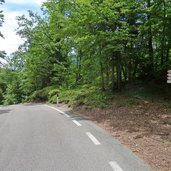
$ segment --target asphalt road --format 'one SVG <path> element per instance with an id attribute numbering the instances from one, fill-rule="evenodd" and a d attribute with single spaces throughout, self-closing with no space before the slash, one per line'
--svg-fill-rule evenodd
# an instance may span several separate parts
<path id="1" fill-rule="evenodd" d="M 18 105 L 3 107 L 0 108 L 0 171 L 150 171 L 149 167 L 147 166 L 128 149 L 122 145 L 105 131 L 97 126 L 92 122 L 73 115 L 67 114 L 53 107 L 45 105 L 40 105 Z"/>

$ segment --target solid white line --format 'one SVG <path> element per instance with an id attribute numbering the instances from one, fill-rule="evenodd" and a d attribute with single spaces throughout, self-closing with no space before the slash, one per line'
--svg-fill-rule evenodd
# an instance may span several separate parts
<path id="1" fill-rule="evenodd" d="M 95 145 L 100 145 L 101 143 L 89 132 L 86 133 L 88 137 L 92 140 Z"/>
<path id="2" fill-rule="evenodd" d="M 123 171 L 117 163 L 118 162 L 112 161 L 108 163 L 110 164 L 110 165 L 114 171 Z"/>
<path id="3" fill-rule="evenodd" d="M 64 112 L 54 107 L 46 105 L 46 106 L 55 110 L 63 114 L 67 117 L 69 118 L 70 116 Z"/>
<path id="4" fill-rule="evenodd" d="M 78 121 L 74 120 L 71 120 L 78 126 L 82 126 Z"/>
<path id="5" fill-rule="evenodd" d="M 69 115 L 65 113 L 64 115 L 69 118 L 71 117 Z"/>

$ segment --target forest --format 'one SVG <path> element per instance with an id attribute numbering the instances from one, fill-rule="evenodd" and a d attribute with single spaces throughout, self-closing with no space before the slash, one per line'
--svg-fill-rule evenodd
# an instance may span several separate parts
<path id="1" fill-rule="evenodd" d="M 56 95 L 58 94 L 61 101 L 66 102 L 70 105 L 76 100 L 78 105 L 87 104 L 91 101 L 96 106 L 105 107 L 106 101 L 110 101 L 115 93 L 121 94 L 124 91 L 126 86 L 131 85 L 136 89 L 133 85 L 146 85 L 150 83 L 154 85 L 159 86 L 162 90 L 171 88 L 166 84 L 167 76 L 167 71 L 171 66 L 171 0 L 68 0 L 50 0 L 43 3 L 41 8 L 42 14 L 35 13 L 30 10 L 27 15 L 17 16 L 18 27 L 15 32 L 25 41 L 17 51 L 9 55 L 2 51 L 0 56 L 8 61 L 8 65 L 0 68 L 0 104 L 14 104 L 32 101 L 37 102 L 48 101 L 56 104 Z M 3 12 L 0 10 L 0 28 L 3 23 Z M 4 1 L 0 0 L 0 7 Z M 4 35 L 0 34 L 1 38 Z"/>

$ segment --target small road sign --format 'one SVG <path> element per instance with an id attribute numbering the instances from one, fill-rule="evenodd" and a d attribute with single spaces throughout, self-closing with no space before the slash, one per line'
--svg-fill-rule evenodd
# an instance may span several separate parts
<path id="1" fill-rule="evenodd" d="M 171 70 L 168 70 L 167 73 L 167 83 L 171 83 Z"/>

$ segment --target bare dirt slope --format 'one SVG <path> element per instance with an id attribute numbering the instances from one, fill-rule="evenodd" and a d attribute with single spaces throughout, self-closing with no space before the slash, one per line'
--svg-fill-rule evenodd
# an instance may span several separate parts
<path id="1" fill-rule="evenodd" d="M 160 105 L 156 103 L 146 103 L 146 102 L 141 105 L 134 107 L 120 107 L 116 108 L 114 104 L 108 109 L 88 109 L 84 106 L 80 107 L 77 106 L 73 107 L 72 111 L 81 114 L 85 117 L 87 117 L 92 120 L 98 123 L 99 125 L 107 130 L 122 143 L 126 145 L 135 153 L 148 164 L 149 164 L 154 171 L 171 171 L 171 115 L 170 111 L 165 109 L 161 109 Z"/>

